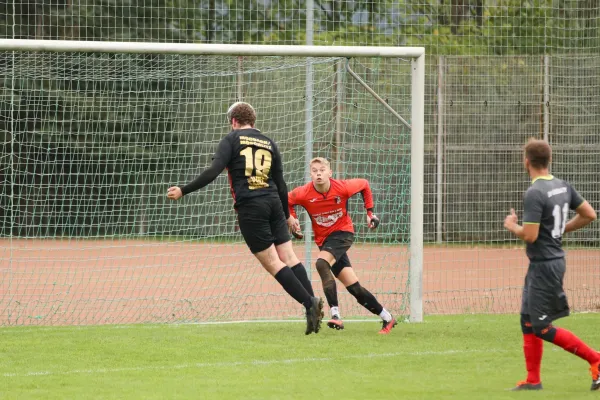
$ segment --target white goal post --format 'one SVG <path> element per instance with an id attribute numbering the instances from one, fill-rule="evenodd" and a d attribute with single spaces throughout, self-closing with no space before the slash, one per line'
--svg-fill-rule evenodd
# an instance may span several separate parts
<path id="1" fill-rule="evenodd" d="M 411 137 L 410 142 L 410 257 L 409 263 L 410 322 L 419 322 L 423 321 L 423 297 L 422 282 L 423 260 L 424 143 L 425 52 L 424 47 L 367 47 L 345 46 L 261 45 L 216 44 L 151 43 L 131 42 L 67 41 L 0 39 L 0 50 L 7 52 L 53 52 L 76 53 L 122 53 L 153 54 L 245 56 L 269 56 L 322 57 L 365 58 L 369 57 L 411 59 L 411 86 L 410 115 L 404 116 L 410 126 Z"/>

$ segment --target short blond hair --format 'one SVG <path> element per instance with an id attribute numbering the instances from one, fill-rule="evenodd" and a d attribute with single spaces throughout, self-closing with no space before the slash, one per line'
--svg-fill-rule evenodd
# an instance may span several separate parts
<path id="1" fill-rule="evenodd" d="M 331 168 L 330 166 L 330 162 L 325 158 L 323 157 L 316 157 L 312 159 L 311 158 L 309 165 L 310 166 L 315 163 L 319 163 L 329 168 Z"/>

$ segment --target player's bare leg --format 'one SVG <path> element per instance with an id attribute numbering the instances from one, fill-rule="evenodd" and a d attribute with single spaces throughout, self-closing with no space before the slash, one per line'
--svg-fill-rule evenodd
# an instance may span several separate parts
<path id="1" fill-rule="evenodd" d="M 337 287 L 334 276 L 331 271 L 331 267 L 336 261 L 333 255 L 326 251 L 320 251 L 315 265 L 321 279 L 324 293 L 330 308 L 331 318 L 327 323 L 327 327 L 338 330 L 345 329 L 339 311 L 339 305 L 337 293 Z"/>
<path id="2" fill-rule="evenodd" d="M 397 321 L 377 300 L 368 290 L 360 285 L 358 278 L 351 267 L 342 268 L 338 278 L 352 295 L 356 298 L 357 302 L 374 314 L 379 315 L 382 320 L 382 329 L 378 332 L 381 334 L 387 334 L 397 325 Z"/>
<path id="3" fill-rule="evenodd" d="M 302 285 L 291 270 L 280 260 L 274 245 L 272 245 L 268 248 L 255 254 L 256 258 L 260 261 L 264 269 L 268 271 L 281 285 L 288 294 L 305 307 L 307 320 L 306 333 L 307 335 L 313 332 L 318 333 L 320 329 L 321 322 L 323 317 L 323 303 L 322 299 L 310 295 Z"/>
<path id="4" fill-rule="evenodd" d="M 289 267 L 306 290 L 310 295 L 314 297 L 314 291 L 310 280 L 308 276 L 305 268 L 296 255 L 293 249 L 292 243 L 293 242 L 289 241 L 275 246 L 279 259 Z"/>

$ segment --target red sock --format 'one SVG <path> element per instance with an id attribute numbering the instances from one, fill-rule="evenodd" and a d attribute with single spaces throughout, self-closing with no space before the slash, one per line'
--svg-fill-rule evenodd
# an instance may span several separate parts
<path id="1" fill-rule="evenodd" d="M 595 364 L 600 362 L 600 355 L 596 351 L 592 349 L 570 331 L 560 328 L 556 328 L 556 333 L 555 338 L 553 343 L 558 346 L 571 353 L 587 361 L 591 364 Z"/>
<path id="2" fill-rule="evenodd" d="M 525 358 L 527 373 L 527 382 L 536 384 L 541 382 L 540 371 L 543 352 L 543 340 L 532 333 L 530 334 L 523 334 L 523 347 Z"/>

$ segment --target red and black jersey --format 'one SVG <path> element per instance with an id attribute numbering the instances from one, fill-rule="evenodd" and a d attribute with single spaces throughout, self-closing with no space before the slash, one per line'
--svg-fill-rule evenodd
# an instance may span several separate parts
<path id="1" fill-rule="evenodd" d="M 353 224 L 347 210 L 347 205 L 348 199 L 356 194 L 361 193 L 363 197 L 366 210 L 373 209 L 373 202 L 372 193 L 367 179 L 358 179 L 340 180 L 330 179 L 330 187 L 328 193 L 321 193 L 316 190 L 312 182 L 295 189 L 288 194 L 288 205 L 290 210 L 290 214 L 297 218 L 297 216 L 293 207 L 297 205 L 305 208 L 310 216 L 316 244 L 321 246 L 326 238 L 332 233 L 336 231 L 344 231 L 354 233 Z"/>

